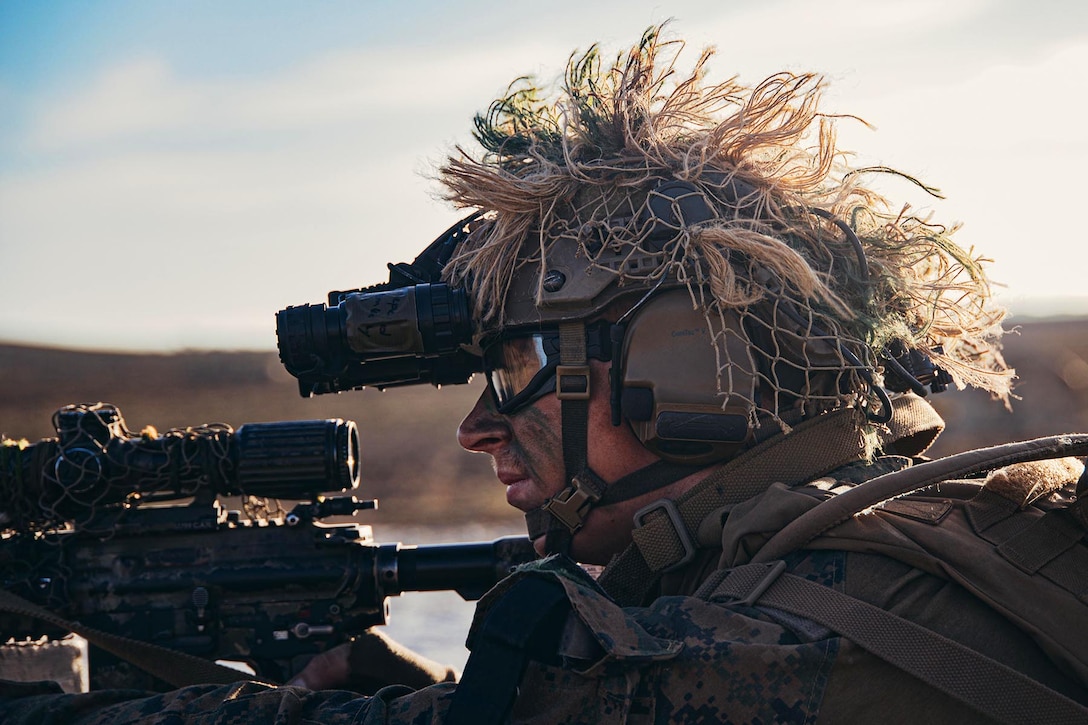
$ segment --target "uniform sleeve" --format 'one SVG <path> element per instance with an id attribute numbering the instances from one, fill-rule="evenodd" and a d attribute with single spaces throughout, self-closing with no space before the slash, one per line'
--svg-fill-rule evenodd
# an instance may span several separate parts
<path id="1" fill-rule="evenodd" d="M 385 688 L 372 697 L 362 697 L 355 693 L 339 691 L 314 691 L 291 687 L 273 687 L 251 682 L 214 686 L 194 686 L 160 694 L 128 690 L 110 690 L 77 695 L 63 694 L 51 683 L 20 683 L 0 682 L 0 725 L 63 723 L 67 725 L 237 725 L 243 723 L 274 723 L 278 725 L 355 725 L 375 725 L 379 723 L 440 722 L 448 703 L 448 697 L 453 685 L 443 684 L 417 691 L 401 686 Z"/>

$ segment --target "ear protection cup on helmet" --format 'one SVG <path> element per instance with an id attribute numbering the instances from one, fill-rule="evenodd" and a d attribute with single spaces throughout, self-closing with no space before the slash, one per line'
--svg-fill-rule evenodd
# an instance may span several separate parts
<path id="1" fill-rule="evenodd" d="M 703 311 L 694 308 L 687 289 L 670 290 L 649 299 L 627 324 L 621 356 L 612 363 L 622 365 L 621 412 L 643 444 L 665 460 L 702 465 L 734 455 L 752 437 L 752 417 L 757 385 L 756 369 L 739 317 L 728 312 L 722 317 L 723 329 L 712 329 Z"/>

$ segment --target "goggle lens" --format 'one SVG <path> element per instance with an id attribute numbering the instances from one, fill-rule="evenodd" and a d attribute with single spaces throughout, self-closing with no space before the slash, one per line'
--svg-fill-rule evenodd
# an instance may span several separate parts
<path id="1" fill-rule="evenodd" d="M 554 379 L 552 373 L 558 361 L 550 358 L 545 348 L 546 334 L 540 333 L 530 335 L 503 340 L 487 348 L 484 355 L 486 372 L 494 398 L 500 413 L 508 413 L 537 399 L 554 388 L 545 384 Z"/>
<path id="2" fill-rule="evenodd" d="M 560 363 L 560 335 L 558 330 L 552 329 L 504 337 L 484 346 L 484 366 L 498 413 L 508 415 L 550 393 L 555 391 L 555 372 Z M 599 321 L 586 326 L 586 357 L 604 362 L 611 361 L 611 347 L 609 339 L 610 323 Z"/>

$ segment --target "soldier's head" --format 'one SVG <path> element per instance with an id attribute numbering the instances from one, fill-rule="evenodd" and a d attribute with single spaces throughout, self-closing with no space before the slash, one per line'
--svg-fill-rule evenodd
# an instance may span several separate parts
<path id="1" fill-rule="evenodd" d="M 484 211 L 445 270 L 446 279 L 469 290 L 490 388 L 458 431 L 463 446 L 492 453 L 512 504 L 527 511 L 531 534 L 551 532 L 549 548 L 563 549 L 574 534 L 574 553 L 584 560 L 611 555 L 609 535 L 627 536 L 632 508 L 679 490 L 706 468 L 831 411 L 850 410 L 856 429 L 875 435 L 891 413 L 890 397 L 951 379 L 1007 396 L 1009 376 L 995 344 L 1002 313 L 990 305 L 989 285 L 976 260 L 950 240 L 951 230 L 895 209 L 865 185 L 869 170 L 849 170 L 836 146 L 831 120 L 818 109 L 821 81 L 816 75 L 777 74 L 750 88 L 733 79 L 710 85 L 704 80 L 708 51 L 683 75 L 675 64 L 682 44 L 662 41 L 656 27 L 613 63 L 603 63 L 597 48 L 571 59 L 563 82 L 550 93 L 521 78 L 475 122 L 481 155 L 460 152 L 444 164 L 441 177 L 454 204 Z"/>

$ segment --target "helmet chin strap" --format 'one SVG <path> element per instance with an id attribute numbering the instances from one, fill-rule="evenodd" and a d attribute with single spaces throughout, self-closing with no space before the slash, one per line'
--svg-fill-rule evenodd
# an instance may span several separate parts
<path id="1" fill-rule="evenodd" d="M 584 466 L 581 473 L 571 478 L 568 487 L 540 507 L 525 513 L 529 536 L 534 539 L 545 536 L 545 552 L 569 554 L 570 543 L 592 508 L 612 505 L 664 487 L 705 468 L 699 465 L 685 465 L 659 460 L 608 484 L 589 468 Z"/>
<path id="2" fill-rule="evenodd" d="M 560 324 L 560 364 L 556 369 L 556 394 L 560 401 L 563 455 L 567 487 L 550 499 L 541 507 L 525 513 L 530 538 L 545 536 L 545 553 L 569 555 L 573 537 L 581 528 L 592 507 L 620 502 L 666 486 L 693 473 L 703 467 L 658 461 L 623 477 L 612 484 L 607 483 L 587 464 L 590 387 L 590 370 L 586 353 L 586 332 L 584 323 L 580 321 Z M 612 365 L 620 362 L 613 357 Z"/>

